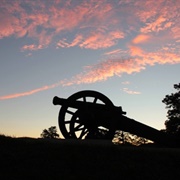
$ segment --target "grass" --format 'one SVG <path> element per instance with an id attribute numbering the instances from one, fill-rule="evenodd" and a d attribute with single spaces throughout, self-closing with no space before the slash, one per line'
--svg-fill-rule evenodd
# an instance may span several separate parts
<path id="1" fill-rule="evenodd" d="M 106 141 L 93 141 L 89 140 L 85 141 L 65 140 L 51 140 L 27 138 L 13 138 L 4 136 L 0 136 L 0 160 L 1 165 L 0 174 L 0 179 L 46 179 L 50 180 L 61 179 L 59 180 L 67 179 L 84 179 L 89 180 L 100 179 L 135 179 L 139 180 L 143 179 L 150 180 L 155 180 L 178 179 L 180 168 L 180 149 L 170 148 L 138 147 L 114 145 Z"/>

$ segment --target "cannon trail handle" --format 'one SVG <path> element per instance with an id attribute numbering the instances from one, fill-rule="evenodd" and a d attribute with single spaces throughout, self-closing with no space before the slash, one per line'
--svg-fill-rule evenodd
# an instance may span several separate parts
<path id="1" fill-rule="evenodd" d="M 124 131 L 129 132 L 138 136 L 141 137 L 154 141 L 156 143 L 170 147 L 179 147 L 180 145 L 177 138 L 171 135 L 165 133 L 156 129 L 139 122 L 133 119 L 131 119 L 125 116 L 121 116 L 120 119 L 121 120 L 116 122 L 118 122 L 117 127 Z M 114 117 L 115 119 L 115 116 Z"/>

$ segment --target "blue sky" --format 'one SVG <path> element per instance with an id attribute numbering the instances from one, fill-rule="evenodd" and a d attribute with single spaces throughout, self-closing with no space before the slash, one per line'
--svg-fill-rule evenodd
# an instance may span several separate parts
<path id="1" fill-rule="evenodd" d="M 43 129 L 54 125 L 58 127 L 58 114 L 60 107 L 53 106 L 52 101 L 53 97 L 57 96 L 66 98 L 77 91 L 86 90 L 95 90 L 101 92 L 110 98 L 115 105 L 120 106 L 127 112 L 127 116 L 158 129 L 164 128 L 164 123 L 166 119 L 166 111 L 165 106 L 162 102 L 163 98 L 174 91 L 173 84 L 179 83 L 180 71 L 180 1 L 176 0 L 143 1 L 139 0 L 103 0 L 99 1 L 93 0 L 56 0 L 52 1 L 48 0 L 38 0 L 34 1 L 26 0 L 1 0 L 0 5 L 0 101 L 0 132 L 8 135 L 38 137 Z"/>

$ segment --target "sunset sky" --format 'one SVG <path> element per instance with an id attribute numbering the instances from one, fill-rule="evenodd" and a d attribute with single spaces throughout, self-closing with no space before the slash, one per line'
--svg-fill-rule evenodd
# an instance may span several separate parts
<path id="1" fill-rule="evenodd" d="M 13 136 L 18 136 L 39 137 L 43 129 L 48 128 L 53 125 L 58 127 L 58 114 L 60 107 L 52 105 L 52 100 L 54 96 L 66 98 L 78 91 L 83 90 L 96 90 L 106 95 L 117 106 L 122 106 L 123 110 L 127 112 L 127 116 L 157 129 L 163 129 L 167 111 L 161 100 L 167 95 L 174 92 L 173 85 L 180 82 L 180 0 L 77 0 L 0 0 L 0 133 Z M 60 134 L 59 127 L 57 132 Z"/>

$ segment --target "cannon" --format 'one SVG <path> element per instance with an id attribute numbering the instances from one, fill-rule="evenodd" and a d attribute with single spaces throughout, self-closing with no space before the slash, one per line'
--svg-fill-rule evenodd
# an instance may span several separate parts
<path id="1" fill-rule="evenodd" d="M 60 130 L 65 139 L 112 139 L 114 135 L 116 130 L 126 131 L 130 133 L 153 141 L 157 143 L 171 146 L 174 145 L 172 138 L 163 132 L 156 129 L 148 126 L 126 116 L 126 112 L 123 111 L 121 106 L 115 106 L 110 99 L 101 93 L 96 91 L 86 90 L 75 93 L 66 99 L 55 96 L 53 99 L 53 105 L 61 105 L 61 110 L 60 108 L 58 120 Z"/>

